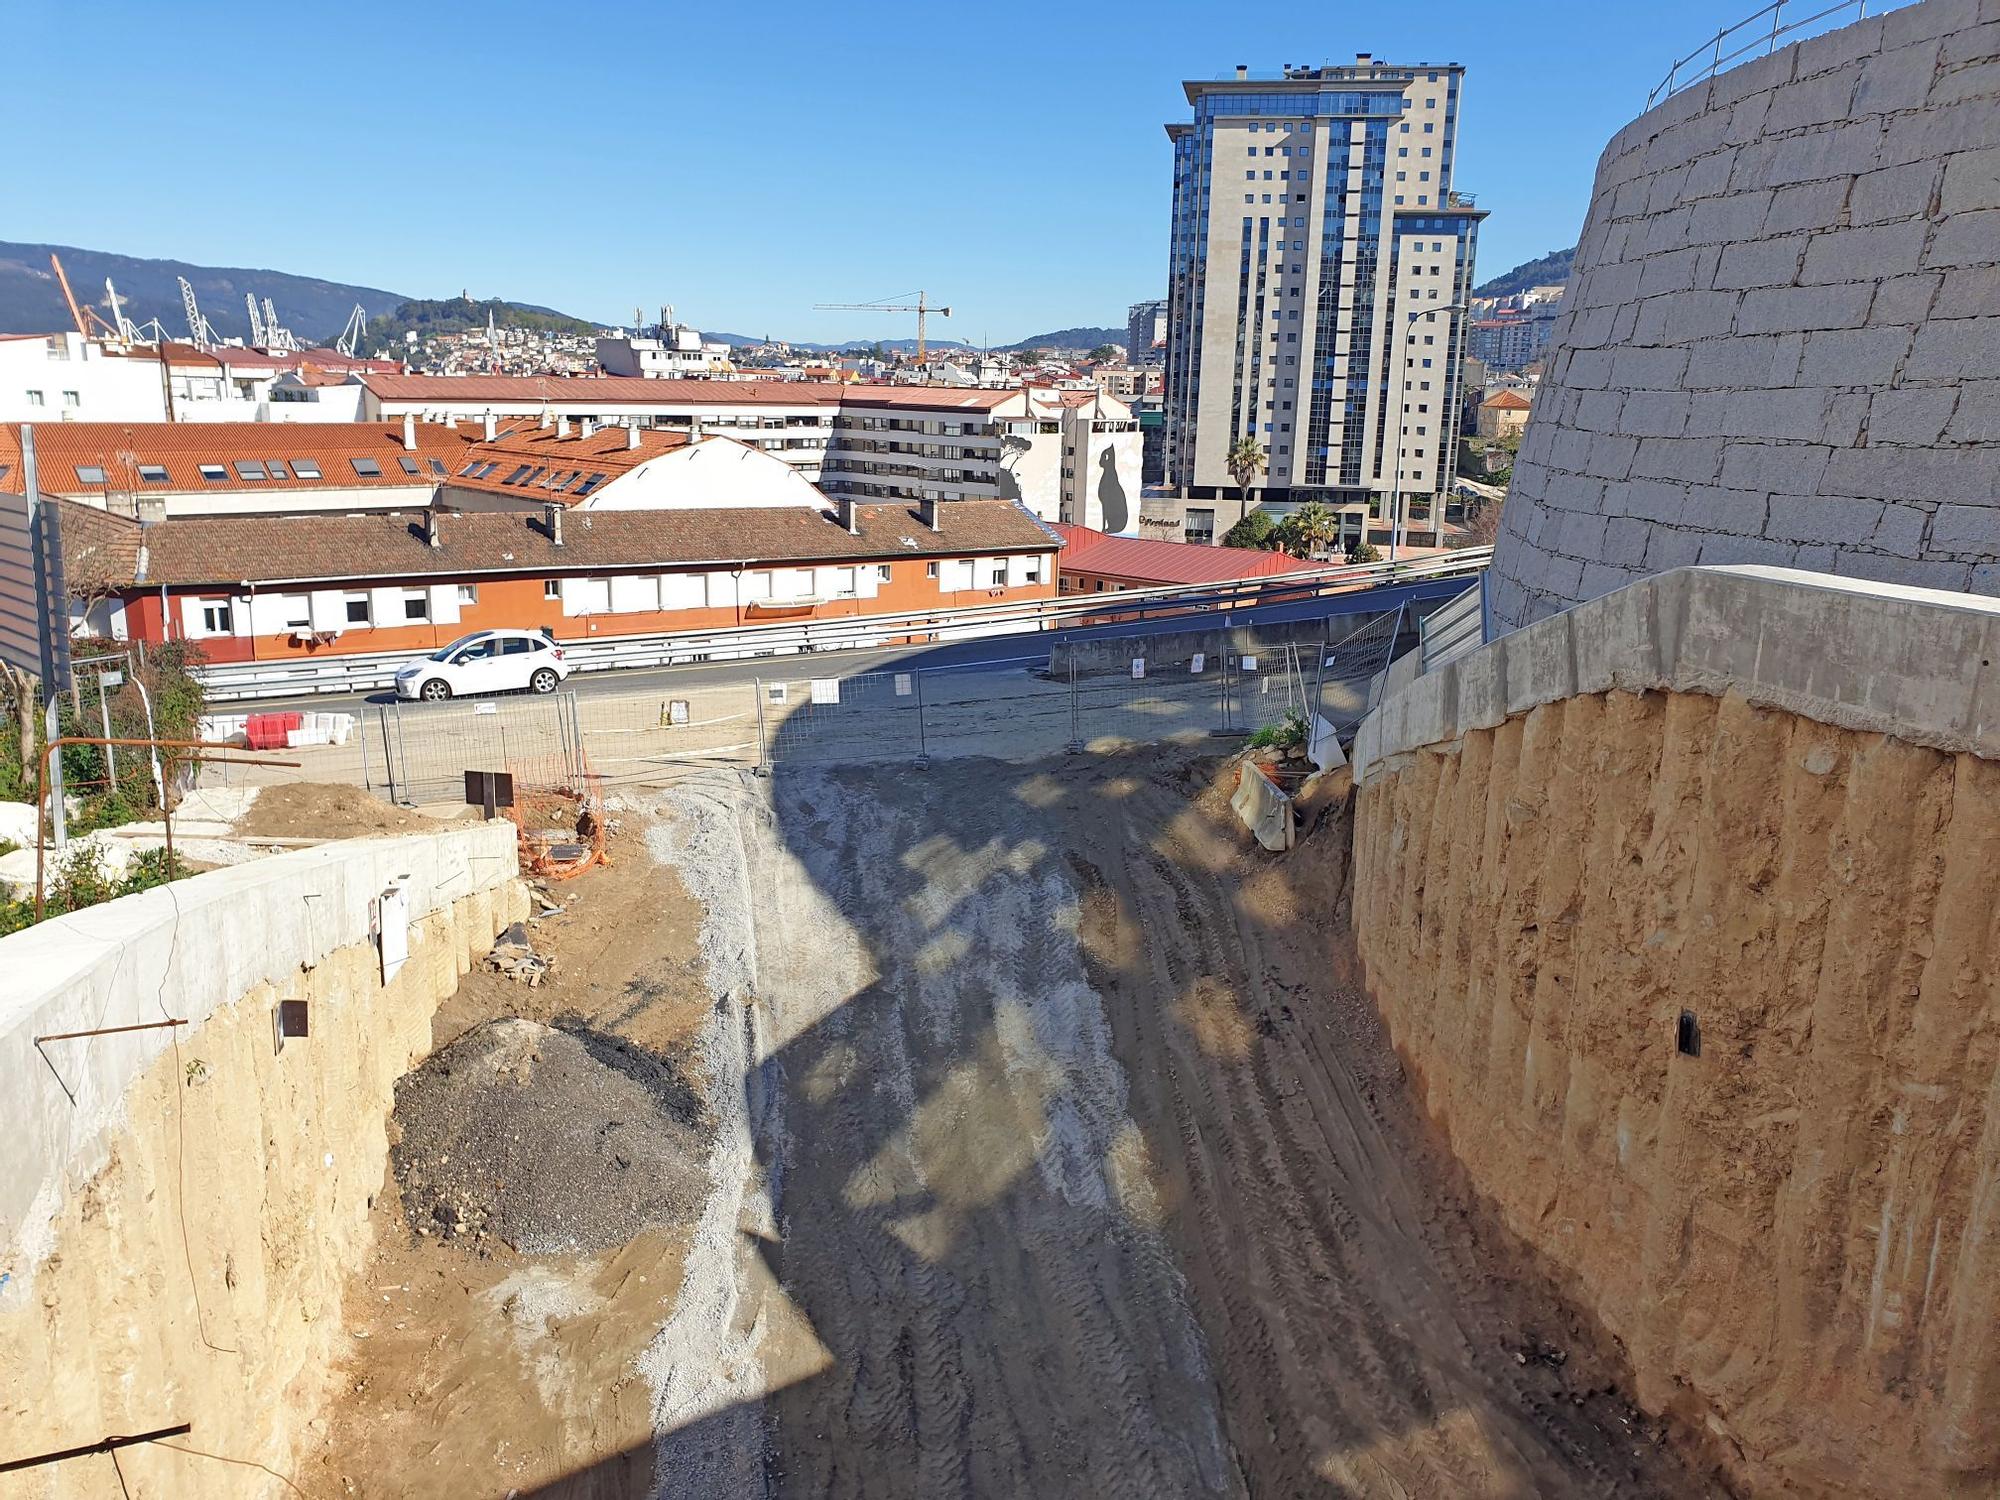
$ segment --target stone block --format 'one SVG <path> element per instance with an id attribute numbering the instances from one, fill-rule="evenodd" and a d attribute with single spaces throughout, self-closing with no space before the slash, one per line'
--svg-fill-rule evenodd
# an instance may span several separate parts
<path id="1" fill-rule="evenodd" d="M 1936 38 L 1977 25 L 1980 20 L 1980 0 L 1925 0 L 1920 4 L 1904 7 L 1883 16 L 1882 46 L 1885 50 L 1900 47 L 1913 42 Z"/>
<path id="2" fill-rule="evenodd" d="M 1553 543 L 1554 550 L 1569 556 L 1589 560 L 1601 556 L 1607 521 L 1600 515 L 1570 513 L 1563 517 Z"/>
<path id="3" fill-rule="evenodd" d="M 1787 387 L 1763 390 L 1749 390 L 1727 393 L 1701 430 L 1725 437 L 1773 438 L 1815 441 L 1823 435 L 1828 391 L 1813 387 Z M 1690 431 L 1696 431 L 1696 420 L 1691 414 Z"/>
<path id="4" fill-rule="evenodd" d="M 1969 101 L 1946 107 L 1940 105 L 1889 118 L 1886 122 L 1877 164 L 1884 166 L 1939 159 L 1957 153 L 2000 145 L 2000 112 L 1987 101 Z"/>
<path id="5" fill-rule="evenodd" d="M 1895 324 L 1914 326 L 1928 317 L 1942 276 L 1935 272 L 1922 272 L 1883 281 L 1877 286 L 1868 317 L 1869 324 Z"/>
<path id="6" fill-rule="evenodd" d="M 1726 192 L 1733 172 L 1735 152 L 1732 147 L 1724 146 L 1699 157 L 1689 164 L 1688 173 L 1682 185 L 1682 198 L 1684 202 L 1695 202 Z"/>
<path id="7" fill-rule="evenodd" d="M 1875 291 L 1872 283 L 1818 286 L 1757 288 L 1747 292 L 1736 316 L 1738 334 L 1773 333 L 1862 326 L 1866 322 Z"/>
<path id="8" fill-rule="evenodd" d="M 1942 214 L 1953 215 L 1973 210 L 2000 207 L 2000 146 L 1976 151 L 1963 152 L 1949 158 L 1945 163 L 1939 205 Z M 2000 246 L 1995 246 L 1995 253 L 1987 259 L 2000 259 Z"/>
<path id="9" fill-rule="evenodd" d="M 1800 278 L 1802 285 L 1867 282 L 1917 270 L 1923 261 L 1929 225 L 1919 219 L 1907 222 L 1825 231 L 1810 237 Z"/>
<path id="10" fill-rule="evenodd" d="M 1703 538 L 1698 560 L 1703 565 L 1734 565 L 1791 566 L 1798 550 L 1796 544 L 1760 536 L 1715 535 Z"/>
<path id="11" fill-rule="evenodd" d="M 2000 503 L 1978 504 L 1945 504 L 1932 519 L 1930 538 L 1932 547 L 1938 550 L 1964 552 L 2000 553 Z"/>
<path id="12" fill-rule="evenodd" d="M 1770 189 L 1757 189 L 1706 198 L 1691 205 L 1686 233 L 1691 243 L 1735 243 L 1751 240 L 1761 234 L 1773 195 Z"/>
<path id="13" fill-rule="evenodd" d="M 1860 83 L 1851 103 L 1854 116 L 1888 114 L 1922 107 L 1928 98 L 1939 57 L 1939 43 L 1933 39 L 1875 54 L 1863 63 Z"/>
<path id="14" fill-rule="evenodd" d="M 1767 186 L 1853 176 L 1876 167 L 1884 130 L 1879 122 L 1872 118 L 1858 122 L 1817 130 L 1777 140 L 1766 165 L 1763 181 L 1744 185 Z"/>
<path id="15" fill-rule="evenodd" d="M 1735 490 L 1712 486 L 1690 487 L 1683 510 L 1683 524 L 1693 530 L 1707 534 L 1742 536 L 1760 536 L 1765 532 L 1768 522 L 1768 497 L 1764 492 Z"/>
<path id="16" fill-rule="evenodd" d="M 1970 102 L 1982 102 L 1991 105 L 2000 95 L 2000 59 L 1964 65 L 1938 74 L 1931 88 L 1928 106 L 1935 108 Z"/>
<path id="17" fill-rule="evenodd" d="M 1983 265 L 2000 261 L 2000 208 L 1955 214 L 1942 220 L 1935 229 L 1925 261 L 1928 266 L 1944 268 Z"/>
<path id="18" fill-rule="evenodd" d="M 1796 371 L 1801 345 L 1800 335 L 1741 336 L 1703 341 L 1692 346 L 1684 383 L 1689 390 L 1760 388 L 1790 383 Z"/>
<path id="19" fill-rule="evenodd" d="M 1579 583 L 1579 593 L 1582 600 L 1595 599 L 1624 587 L 1640 576 L 1637 570 L 1618 566 L 1614 563 L 1599 560 L 1586 562 Z"/>
<path id="20" fill-rule="evenodd" d="M 1804 79 L 1880 53 L 1883 21 L 1878 17 L 1808 38 L 1797 44 L 1795 77 Z"/>
<path id="21" fill-rule="evenodd" d="M 1644 565 L 1648 571 L 1659 572 L 1678 567 L 1691 566 L 1698 562 L 1703 538 L 1699 532 L 1677 531 L 1655 527 L 1649 532 L 1644 555 Z"/>
<path id="22" fill-rule="evenodd" d="M 1948 68 L 1967 63 L 1983 61 L 2000 56 L 2000 21 L 1989 21 L 1942 38 L 1938 65 Z"/>
<path id="23" fill-rule="evenodd" d="M 1697 438 L 1642 438 L 1632 466 L 1632 478 L 1651 478 L 1703 483 L 1712 482 L 1720 472 L 1723 442 L 1717 437 Z"/>
<path id="24" fill-rule="evenodd" d="M 1969 381 L 1958 387 L 1956 408 L 1946 429 L 1946 436 L 1953 442 L 2000 444 L 2000 381 Z"/>
<path id="25" fill-rule="evenodd" d="M 1963 591 L 1970 579 L 1971 567 L 1969 563 L 1936 558 L 1905 559 L 1855 551 L 1843 551 L 1836 560 L 1835 572 L 1841 576 L 1870 579 L 1874 581 L 1915 587 Z"/>
<path id="26" fill-rule="evenodd" d="M 1854 497 L 1779 495 L 1770 496 L 1766 534 L 1778 540 L 1851 546 L 1866 542 L 1872 535 L 1884 511 L 1884 501 Z"/>
<path id="27" fill-rule="evenodd" d="M 1687 173 L 1687 165 L 1683 163 L 1656 171 L 1649 180 L 1649 188 L 1645 212 L 1655 217 L 1669 213 L 1681 205 L 1681 187 Z"/>
<path id="28" fill-rule="evenodd" d="M 1542 496 L 1543 503 L 1552 510 L 1563 510 L 1596 514 L 1601 512 L 1604 485 L 1602 481 L 1575 474 L 1550 473 L 1545 483 Z"/>
<path id="29" fill-rule="evenodd" d="M 1686 391 L 1665 392 L 1645 391 L 1631 393 L 1625 400 L 1621 413 L 1622 430 L 1635 437 L 1677 437 L 1685 431 L 1691 401 Z"/>
<path id="30" fill-rule="evenodd" d="M 1772 96 L 1770 90 L 1751 95 L 1735 102 L 1731 108 L 1724 140 L 1730 145 L 1738 146 L 1761 139 L 1763 135 L 1763 124 Z"/>
<path id="31" fill-rule="evenodd" d="M 1716 289 L 1735 289 L 1791 286 L 1797 281 L 1801 264 L 1809 242 L 1809 235 L 1797 234 L 1784 237 L 1735 243 L 1724 246 L 1713 280 Z"/>
<path id="32" fill-rule="evenodd" d="M 1612 385 L 1611 374 L 1614 351 L 1609 348 L 1599 349 L 1580 349 L 1573 351 L 1566 370 L 1560 377 L 1569 387 L 1580 390 L 1605 389 Z"/>
<path id="33" fill-rule="evenodd" d="M 1831 544 L 1801 544 L 1798 548 L 1791 566 L 1800 570 L 1831 573 L 1840 550 Z"/>
<path id="34" fill-rule="evenodd" d="M 1655 528 L 1644 520 L 1632 517 L 1616 517 L 1607 521 L 1604 538 L 1604 558 L 1625 567 L 1638 567 L 1643 565 L 1647 542 Z"/>
<path id="35" fill-rule="evenodd" d="M 1858 60 L 1833 71 L 1810 78 L 1800 78 L 1774 91 L 1764 125 L 1766 133 L 1774 135 L 1787 131 L 1830 124 L 1850 118 L 1856 87 L 1862 75 L 1862 65 Z"/>
<path id="36" fill-rule="evenodd" d="M 1612 194 L 1610 212 L 1613 219 L 1627 219 L 1641 215 L 1646 212 L 1651 189 L 1650 177 L 1636 177 L 1619 185 Z"/>
<path id="37" fill-rule="evenodd" d="M 1731 333 L 1741 294 L 1733 290 L 1693 290 L 1652 299 L 1641 305 L 1633 336 L 1636 342 L 1644 344 L 1682 344 L 1725 336 Z"/>
<path id="38" fill-rule="evenodd" d="M 1631 463 L 1639 442 L 1638 438 L 1614 433 L 1599 433 L 1593 437 L 1589 455 L 1581 470 L 1589 476 L 1609 480 L 1623 480 L 1628 477 Z"/>
<path id="39" fill-rule="evenodd" d="M 1781 491 L 1809 495 L 1817 490 L 1831 456 L 1832 449 L 1817 445 L 1739 441 L 1725 445 L 1720 481 L 1723 487 L 1746 490 Z"/>
<path id="40" fill-rule="evenodd" d="M 1774 90 L 1790 82 L 1794 76 L 1796 58 L 1793 49 L 1785 48 L 1730 69 L 1711 80 L 1705 108 L 1720 108 L 1752 95 Z"/>
<path id="41" fill-rule="evenodd" d="M 1995 496 L 1992 457 L 1980 448 L 1930 449 L 1872 445 L 1864 449 L 1836 450 L 1821 486 L 1826 493 L 1892 500 L 1952 503 L 1986 503 Z"/>
<path id="42" fill-rule="evenodd" d="M 2000 594 L 2000 563 L 1974 563 L 1967 587 L 1971 592 L 1989 595 Z"/>
<path id="43" fill-rule="evenodd" d="M 1947 271 L 1928 315 L 1940 319 L 1956 319 L 2000 315 L 2000 265 L 1954 268 Z"/>
<path id="44" fill-rule="evenodd" d="M 1871 396 L 1867 427 L 1870 444 L 1885 443 L 1927 446 L 1937 443 L 1951 419 L 1959 399 L 1959 390 L 1949 387 L 1915 387 L 1911 388 L 1876 390 Z"/>
<path id="45" fill-rule="evenodd" d="M 1689 354 L 1686 349 L 1625 347 L 1614 348 L 1610 386 L 1630 391 L 1644 389 L 1671 390 L 1680 388 L 1688 366 Z"/>
<path id="46" fill-rule="evenodd" d="M 1860 444 L 1866 423 L 1871 392 L 1865 389 L 1834 391 L 1829 399 L 1820 437 L 1821 442 L 1832 447 L 1851 447 Z"/>
<path id="47" fill-rule="evenodd" d="M 1855 329 L 1814 331 L 1806 337 L 1798 379 L 1803 386 L 1884 386 L 1890 383 L 1910 347 L 1911 330 L 1898 325 Z"/>
<path id="48" fill-rule="evenodd" d="M 1914 558 L 1922 555 L 1930 517 L 1928 512 L 1914 505 L 1890 503 L 1886 505 L 1869 540 L 1869 546 L 1896 556 Z"/>
<path id="49" fill-rule="evenodd" d="M 1907 380 L 1974 379 L 2000 377 L 2000 317 L 1976 317 L 1952 320 L 1933 320 L 1919 328 L 1904 371 Z"/>
<path id="50" fill-rule="evenodd" d="M 1698 254 L 1692 247 L 1650 255 L 1641 265 L 1639 297 L 1687 291 L 1693 288 Z M 1686 231 L 1683 227 L 1677 237 L 1684 239 Z"/>
<path id="51" fill-rule="evenodd" d="M 1602 503 L 1603 513 L 1610 517 L 1634 518 L 1658 524 L 1677 525 L 1681 523 L 1689 489 L 1686 482 L 1655 479 L 1632 479 L 1606 485 Z"/>
<path id="52" fill-rule="evenodd" d="M 1619 390 L 1582 392 L 1572 424 L 1587 431 L 1601 433 L 1618 431 L 1626 395 Z"/>
<path id="53" fill-rule="evenodd" d="M 1930 212 L 1940 170 L 1934 163 L 1914 163 L 1863 174 L 1855 179 L 1848 203 L 1848 222 L 1854 225 L 1870 225 L 1922 217 Z"/>
<path id="54" fill-rule="evenodd" d="M 1780 185 L 1774 189 L 1763 229 L 1764 234 L 1772 236 L 1804 230 L 1819 230 L 1838 223 L 1846 203 L 1850 183 L 1843 178 L 1817 182 Z"/>

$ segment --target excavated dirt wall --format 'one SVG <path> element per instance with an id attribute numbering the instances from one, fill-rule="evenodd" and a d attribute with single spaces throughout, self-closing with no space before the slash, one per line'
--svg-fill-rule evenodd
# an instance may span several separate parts
<path id="1" fill-rule="evenodd" d="M 1635 1367 L 1643 1403 L 1706 1423 L 1735 1454 L 1736 1477 L 1751 1494 L 1990 1495 L 2000 1463 L 2000 1172 L 2000 766 L 1705 695 L 1612 693 L 1571 698 L 1375 768 L 1356 803 L 1355 925 L 1371 989 L 1451 1146 L 1518 1233 L 1566 1271 Z M 1685 1009 L 1699 1027 L 1699 1056 L 1680 1054 L 1676 1027 Z"/>
<path id="2" fill-rule="evenodd" d="M 370 1205 L 383 1183 L 394 1082 L 430 1045 L 430 1017 L 500 928 L 525 914 L 525 888 L 510 879 L 410 922 L 410 959 L 386 987 L 372 942 L 349 943 L 278 988 L 263 983 L 189 1030 L 128 1087 L 105 1165 L 65 1201 L 53 1225 L 55 1251 L 31 1272 L 26 1296 L 0 1302 L 0 1458 L 15 1458 L 189 1421 L 188 1436 L 120 1451 L 118 1476 L 105 1455 L 72 1460 L 0 1479 L 0 1495 L 46 1497 L 146 1496 L 285 1494 L 258 1466 L 289 1475 L 294 1446 L 318 1417 L 341 1330 L 341 1288 L 368 1246 Z M 311 1034 L 276 1051 L 272 1016 L 279 998 L 308 1000 Z"/>

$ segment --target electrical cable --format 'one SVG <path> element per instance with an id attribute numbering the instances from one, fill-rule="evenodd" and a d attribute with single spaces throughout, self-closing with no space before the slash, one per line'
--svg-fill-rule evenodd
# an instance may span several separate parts
<path id="1" fill-rule="evenodd" d="M 156 1441 L 153 1446 L 193 1456 L 197 1456 L 238 1466 L 258 1469 L 281 1483 L 304 1500 L 309 1500 L 304 1490 L 286 1476 L 258 1461 L 229 1457 L 162 1441 Z"/>

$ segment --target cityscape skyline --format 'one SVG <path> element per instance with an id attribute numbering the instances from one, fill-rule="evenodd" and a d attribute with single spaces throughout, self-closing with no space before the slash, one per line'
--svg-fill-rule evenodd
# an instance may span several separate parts
<path id="1" fill-rule="evenodd" d="M 171 56 L 230 92 L 233 124 L 197 125 L 188 69 L 123 68 L 119 89 L 64 123 L 64 151 L 31 154 L 20 170 L 12 235 L 142 256 L 266 268 L 441 297 L 465 288 L 613 323 L 667 301 L 700 327 L 801 339 L 904 338 L 906 318 L 817 311 L 814 302 L 883 300 L 920 286 L 955 312 L 934 334 L 995 346 L 1064 326 L 1115 326 L 1127 305 L 1164 292 L 1172 155 L 1160 127 L 1183 109 L 1180 80 L 1349 58 L 1357 51 L 1468 68 L 1459 181 L 1493 212 L 1480 237 L 1485 275 L 1574 243 L 1601 140 L 1701 31 L 1734 19 L 1741 0 L 1700 0 L 1670 32 L 1575 2 L 1541 6 L 1534 30 L 1495 28 L 1489 11 L 1456 2 L 1413 14 L 1367 3 L 1322 26 L 1192 4 L 1108 7 L 1050 28 L 999 33 L 905 4 L 874 5 L 860 18 L 785 4 L 766 8 L 769 31 L 793 39 L 781 55 L 748 57 L 727 16 L 586 6 L 568 13 L 567 37 L 618 39 L 620 57 L 660 60 L 661 73 L 549 75 L 537 22 L 523 6 L 495 5 L 476 33 L 460 17 L 364 4 L 341 14 L 284 12 L 250 33 L 222 12 L 164 11 L 121 2 L 98 7 L 96 27 L 122 59 Z M 74 13 L 34 0 L 15 14 L 16 53 L 32 71 L 60 70 L 75 53 Z M 1517 123 L 1543 114 L 1550 77 L 1564 78 L 1566 130 L 1530 134 Z M 475 186 L 486 236 L 447 227 L 455 196 Z M 47 132 L 19 92 L 0 107 L 18 139 Z M 255 78 L 275 79 L 261 129 Z M 505 215 L 493 191 L 508 183 L 520 212 Z M 894 141 L 902 162 L 886 168 L 872 153 Z M 545 102 L 524 130 L 521 93 Z M 301 57 L 311 69 L 274 75 L 273 66 Z M 493 135 L 465 122 L 508 121 Z"/>

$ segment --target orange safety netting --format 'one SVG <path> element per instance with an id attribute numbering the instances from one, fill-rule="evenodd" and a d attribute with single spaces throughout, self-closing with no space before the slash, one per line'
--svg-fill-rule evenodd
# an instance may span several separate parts
<path id="1" fill-rule="evenodd" d="M 596 774 L 587 772 L 567 783 L 537 784 L 515 779 L 514 804 L 508 811 L 516 824 L 520 863 L 523 873 L 558 880 L 574 877 L 598 862 L 606 862 L 606 814 L 602 781 Z"/>

